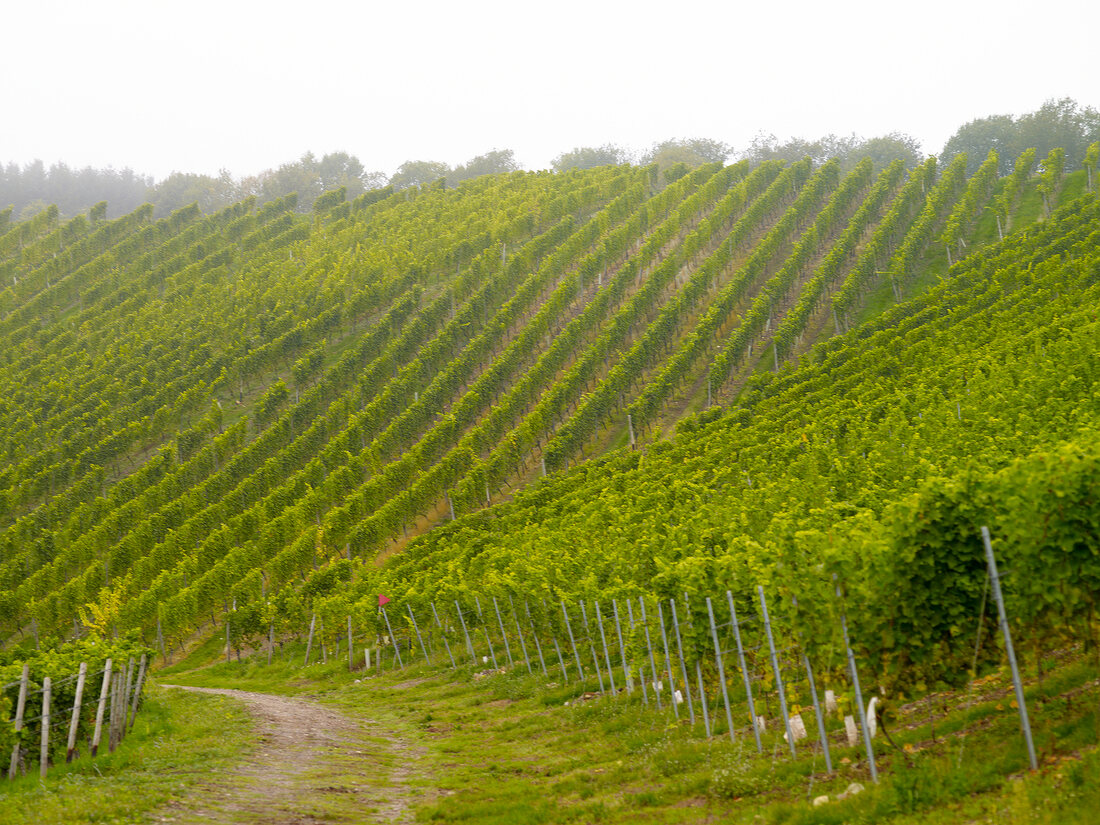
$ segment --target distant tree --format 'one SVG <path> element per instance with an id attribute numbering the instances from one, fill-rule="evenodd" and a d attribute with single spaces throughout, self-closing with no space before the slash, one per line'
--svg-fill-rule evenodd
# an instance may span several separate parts
<path id="1" fill-rule="evenodd" d="M 1100 162 L 1100 142 L 1095 141 L 1088 146 L 1083 163 L 1087 170 L 1087 187 L 1089 192 L 1093 192 L 1093 181 L 1096 174 L 1098 162 Z"/>
<path id="2" fill-rule="evenodd" d="M 497 174 L 518 171 L 520 167 L 514 156 L 513 149 L 495 150 L 476 157 L 450 171 L 446 176 L 447 183 L 451 186 L 456 185 L 462 181 L 488 174 Z"/>
<path id="3" fill-rule="evenodd" d="M 747 149 L 740 155 L 755 165 L 768 160 L 780 159 L 790 163 L 809 157 L 818 166 L 834 158 L 840 161 L 843 169 L 852 168 L 865 157 L 870 157 L 877 167 L 884 168 L 897 158 L 903 159 L 908 168 L 916 168 L 924 159 L 917 139 L 904 134 L 895 132 L 874 138 L 864 139 L 854 134 L 846 136 L 829 134 L 813 140 L 793 138 L 781 144 L 774 134 L 759 133 Z"/>
<path id="4" fill-rule="evenodd" d="M 663 171 L 677 163 L 684 163 L 690 168 L 695 168 L 705 163 L 724 162 L 732 152 L 732 147 L 720 141 L 706 138 L 694 138 L 690 139 L 670 139 L 653 145 L 649 151 L 643 155 L 640 161 L 643 166 L 656 162 L 659 170 Z"/>
<path id="5" fill-rule="evenodd" d="M 446 177 L 450 170 L 449 166 L 445 163 L 432 161 L 405 161 L 388 181 L 397 190 L 403 189 L 413 186 L 424 186 Z"/>
<path id="6" fill-rule="evenodd" d="M 561 154 L 552 161 L 552 167 L 555 171 L 560 172 L 572 169 L 586 169 L 609 165 L 619 165 L 627 162 L 631 159 L 625 150 L 613 144 L 605 144 L 599 147 L 576 147 L 572 150 Z"/>
<path id="7" fill-rule="evenodd" d="M 1064 148 L 1066 155 L 1066 171 L 1073 171 L 1080 168 L 1088 145 L 1100 138 L 1100 113 L 1090 107 L 1081 107 L 1069 97 L 1045 102 L 1037 111 L 1014 118 L 1009 115 L 996 115 L 977 119 L 964 125 L 946 142 L 941 153 L 941 161 L 947 162 L 957 154 L 965 152 L 968 158 L 968 174 L 972 174 L 991 148 L 997 150 L 1000 160 L 998 173 L 1002 176 L 1012 173 L 1016 160 L 1026 149 L 1035 148 L 1040 157 L 1046 157 L 1054 147 Z"/>
<path id="8" fill-rule="evenodd" d="M 147 200 L 154 204 L 156 216 L 163 216 L 192 203 L 197 203 L 200 209 L 208 214 L 237 201 L 242 197 L 236 182 L 227 170 L 222 170 L 218 177 L 199 174 L 175 172 L 147 190 Z"/>
<path id="9" fill-rule="evenodd" d="M 976 119 L 960 127 L 945 144 L 940 154 L 940 161 L 947 165 L 956 155 L 966 153 L 968 160 L 967 174 L 972 175 L 990 150 L 997 150 L 999 158 L 998 176 L 1010 174 L 1014 167 L 1016 159 L 1025 147 L 1020 145 L 1019 136 L 1014 119 L 1009 115 L 995 115 Z"/>
<path id="10" fill-rule="evenodd" d="M 877 168 L 885 168 L 897 159 L 901 159 L 909 170 L 915 168 L 925 161 L 925 157 L 920 144 L 914 137 L 898 132 L 893 132 L 885 135 L 864 140 L 855 145 L 845 156 L 841 156 L 842 161 L 848 161 L 853 166 L 865 157 L 870 157 Z"/>

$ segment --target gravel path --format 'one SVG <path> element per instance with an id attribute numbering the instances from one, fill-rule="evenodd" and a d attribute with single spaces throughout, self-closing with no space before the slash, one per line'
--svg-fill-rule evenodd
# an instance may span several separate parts
<path id="1" fill-rule="evenodd" d="M 409 783 L 416 775 L 417 751 L 408 743 L 379 732 L 370 720 L 355 719 L 306 699 L 234 690 L 163 685 L 199 693 L 218 694 L 242 700 L 255 718 L 260 744 L 241 765 L 159 812 L 154 821 L 170 823 L 266 823 L 270 825 L 307 825 L 349 822 L 410 822 L 414 792 Z"/>

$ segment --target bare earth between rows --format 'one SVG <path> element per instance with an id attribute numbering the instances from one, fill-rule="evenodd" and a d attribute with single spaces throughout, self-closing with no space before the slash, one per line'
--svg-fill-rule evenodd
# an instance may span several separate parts
<path id="1" fill-rule="evenodd" d="M 168 823 L 267 823 L 271 825 L 308 825 L 347 822 L 411 822 L 411 804 L 424 788 L 412 789 L 418 752 L 410 743 L 380 731 L 371 720 L 353 718 L 308 699 L 235 690 L 164 685 L 194 692 L 228 696 L 243 702 L 255 719 L 259 744 L 239 766 L 212 779 L 184 799 L 170 804 L 155 816 L 156 821 Z"/>

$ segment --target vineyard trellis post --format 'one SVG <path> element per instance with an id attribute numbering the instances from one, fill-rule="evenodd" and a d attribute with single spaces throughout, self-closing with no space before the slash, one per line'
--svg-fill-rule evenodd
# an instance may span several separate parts
<path id="1" fill-rule="evenodd" d="M 147 664 L 147 658 L 144 652 L 141 657 L 136 681 L 130 705 L 131 712 L 128 723 L 127 730 L 132 729 L 135 719 L 146 672 Z"/>
<path id="2" fill-rule="evenodd" d="M 29 663 L 24 663 L 20 681 L 20 687 L 13 729 L 16 734 L 22 729 L 29 684 Z M 19 764 L 20 744 L 17 737 L 12 752 L 8 775 L 9 779 L 14 779 Z"/>
<path id="3" fill-rule="evenodd" d="M 764 592 L 762 585 L 758 585 L 758 590 L 765 630 L 768 642 L 773 670 L 775 677 L 780 708 L 787 734 L 788 743 L 792 757 L 797 757 L 793 733 L 791 729 L 782 677 L 779 665 Z"/>
<path id="4" fill-rule="evenodd" d="M 105 663 L 103 679 L 100 696 L 97 709 L 95 726 L 91 748 L 91 756 L 96 757 L 101 740 L 102 729 L 111 679 L 111 675 L 113 662 L 112 658 L 108 658 Z"/>
<path id="5" fill-rule="evenodd" d="M 499 666 L 495 657 L 495 651 L 492 644 L 480 605 L 479 597 L 475 593 L 475 602 L 478 618 L 481 625 L 482 632 L 485 637 L 493 665 L 494 670 L 498 670 Z"/>
<path id="6" fill-rule="evenodd" d="M 525 641 L 520 624 L 518 614 L 515 608 L 514 601 L 510 593 L 508 594 L 509 602 L 517 632 L 518 639 L 519 639 L 524 660 L 528 669 L 530 675 L 534 675 L 534 671 L 531 663 L 529 654 L 527 650 Z"/>
<path id="7" fill-rule="evenodd" d="M 420 632 L 410 603 L 406 605 L 411 620 L 414 631 L 422 650 L 422 652 L 426 662 L 430 665 L 431 661 L 426 647 Z"/>
<path id="8" fill-rule="evenodd" d="M 594 640 L 590 629 L 585 606 L 585 602 L 582 598 L 579 602 L 581 610 L 584 630 L 589 642 L 590 651 L 598 679 L 600 692 L 602 695 L 605 691 L 601 669 L 599 665 L 599 661 L 594 644 Z"/>
<path id="9" fill-rule="evenodd" d="M 616 599 L 612 599 L 613 610 L 624 675 L 625 686 L 628 695 L 631 695 L 633 691 L 633 681 L 627 660 L 625 647 L 623 643 L 623 639 Z"/>
<path id="10" fill-rule="evenodd" d="M 537 631 L 529 607 L 527 600 L 524 600 L 526 618 L 530 624 L 532 635 L 537 653 L 544 676 L 548 677 L 548 672 L 543 655 Z M 515 613 L 514 604 L 513 611 Z"/>
<path id="11" fill-rule="evenodd" d="M 689 713 L 690 722 L 693 726 L 696 721 L 691 688 L 684 655 L 683 648 L 676 607 L 675 599 L 671 598 L 669 600 L 673 625 L 684 685 L 684 692 L 686 697 Z"/>
<path id="12" fill-rule="evenodd" d="M 47 676 L 43 679 L 42 697 L 41 728 L 40 769 L 40 778 L 44 780 L 47 776 L 49 760 L 50 709 L 52 694 L 52 682 L 51 677 Z"/>
<path id="13" fill-rule="evenodd" d="M 711 738 L 711 728 L 707 700 L 702 673 L 701 660 L 696 659 L 696 671 L 698 686 L 700 703 L 704 720 L 704 725 L 707 738 Z"/>
<path id="14" fill-rule="evenodd" d="M 739 624 L 731 591 L 727 590 L 726 595 L 737 648 L 739 663 L 743 678 L 751 724 L 758 752 L 763 754 L 763 749 L 751 688 L 751 681 L 746 664 Z"/>
<path id="15" fill-rule="evenodd" d="M 457 668 L 456 662 L 449 646 L 446 630 L 441 623 L 434 602 L 430 602 L 432 610 L 433 616 L 436 626 L 440 629 L 445 648 L 452 665 L 452 668 Z"/>
<path id="16" fill-rule="evenodd" d="M 394 635 L 388 617 L 388 615 L 384 607 L 380 607 L 391 642 L 393 646 L 399 667 L 403 668 L 404 667 L 400 652 L 398 641 Z"/>
<path id="17" fill-rule="evenodd" d="M 571 626 L 567 609 L 563 599 L 561 605 L 568 635 L 576 661 L 578 669 L 578 678 L 583 681 L 584 677 L 584 673 L 579 654 L 577 650 L 575 639 Z"/>
<path id="18" fill-rule="evenodd" d="M 640 613 L 640 617 L 643 628 L 649 657 L 657 707 L 661 709 L 662 705 L 660 695 L 660 691 L 657 686 L 658 674 L 651 642 L 648 624 L 646 617 L 644 598 L 639 595 Z"/>
<path id="19" fill-rule="evenodd" d="M 476 662 L 476 656 L 466 625 L 459 602 L 456 600 L 454 601 L 457 614 L 464 633 L 467 649 L 472 661 Z"/>
<path id="20" fill-rule="evenodd" d="M 311 652 L 316 620 L 316 613 L 312 613 L 307 643 L 307 648 L 304 661 L 303 666 L 307 666 L 309 663 Z"/>
<path id="21" fill-rule="evenodd" d="M 123 704 L 120 709 L 121 713 L 121 732 L 123 733 L 128 729 L 130 709 L 129 702 L 133 681 L 135 662 L 134 658 L 129 656 L 125 682 L 125 691 L 123 695 Z"/>
<path id="22" fill-rule="evenodd" d="M 1002 594 L 995 556 L 992 549 L 990 532 L 988 526 L 982 526 L 981 530 L 992 586 L 993 594 L 998 606 L 999 620 L 1007 656 L 1009 660 L 1022 731 L 1026 742 L 1031 770 L 1038 770 L 1037 761 L 1023 688 L 1015 655 Z"/>
<path id="23" fill-rule="evenodd" d="M 878 775 L 870 733 L 867 723 L 866 710 L 863 704 L 862 695 L 854 654 L 851 648 L 847 628 L 845 612 L 842 607 L 840 614 L 842 635 L 854 690 L 856 703 L 862 729 L 864 742 L 870 771 L 873 782 L 878 783 Z M 842 602 L 841 590 L 835 572 L 833 578 L 836 598 Z"/>
<path id="24" fill-rule="evenodd" d="M 512 656 L 499 607 L 496 597 L 492 595 L 493 604 L 504 645 L 506 654 L 509 662 L 509 667 L 514 667 L 514 660 Z"/>
<path id="25" fill-rule="evenodd" d="M 595 601 L 596 621 L 600 632 L 601 640 L 605 656 L 605 663 L 608 670 L 610 686 L 613 698 L 617 692 L 613 675 L 609 652 L 607 644 L 601 611 L 598 601 Z"/>
<path id="26" fill-rule="evenodd" d="M 666 659 L 667 671 L 670 682 L 669 686 L 671 701 L 675 718 L 679 719 L 678 706 L 678 702 L 676 701 L 675 684 L 672 667 L 673 665 L 666 632 L 661 601 L 657 600 L 658 614 L 658 620 Z"/>
<path id="27" fill-rule="evenodd" d="M 832 765 L 824 719 L 821 709 L 811 665 L 805 650 L 802 650 L 802 657 L 807 676 L 815 713 L 819 736 L 822 746 L 827 772 L 832 773 Z"/>
<path id="28" fill-rule="evenodd" d="M 712 604 L 710 597 L 706 597 L 706 602 L 711 633 L 715 651 L 716 662 L 730 738 L 731 742 L 735 741 L 735 737 L 725 675 L 722 653 L 716 626 Z"/>

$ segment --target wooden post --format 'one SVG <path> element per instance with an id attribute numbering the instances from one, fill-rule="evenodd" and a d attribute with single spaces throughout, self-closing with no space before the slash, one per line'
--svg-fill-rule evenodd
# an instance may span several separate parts
<path id="1" fill-rule="evenodd" d="M 132 729 L 136 715 L 145 677 L 147 662 L 146 655 L 142 654 L 139 667 L 137 679 L 134 689 L 131 704 L 131 710 L 128 729 Z"/>
<path id="2" fill-rule="evenodd" d="M 93 758 L 97 755 L 98 748 L 101 740 L 102 728 L 107 698 L 111 679 L 112 665 L 112 659 L 108 658 L 105 663 L 103 680 L 101 689 L 101 693 L 97 709 L 96 719 L 91 748 L 91 754 Z"/>
<path id="3" fill-rule="evenodd" d="M 82 696 L 86 677 L 87 667 L 86 663 L 82 662 L 79 669 L 73 709 L 67 743 L 66 762 L 71 762 L 75 755 L 75 750 L 77 731 L 79 725 Z"/>
<path id="4" fill-rule="evenodd" d="M 50 718 L 50 708 L 52 684 L 51 678 L 46 676 L 43 683 L 43 701 L 41 721 L 40 776 L 41 780 L 46 778 L 49 764 L 49 740 Z"/>
<path id="5" fill-rule="evenodd" d="M 17 706 L 13 729 L 17 734 L 22 728 L 29 682 L 29 663 L 24 663 L 20 683 L 20 689 L 17 702 Z M 20 746 L 17 740 L 13 748 L 8 775 L 8 779 L 14 779 L 19 763 Z"/>
<path id="6" fill-rule="evenodd" d="M 119 739 L 123 737 L 128 729 L 129 721 L 129 699 L 133 682 L 134 669 L 135 663 L 134 658 L 130 656 L 128 664 L 125 681 L 125 691 L 121 696 Z"/>
<path id="7" fill-rule="evenodd" d="M 112 673 L 110 692 L 110 702 L 108 726 L 108 751 L 112 753 L 118 743 L 117 738 L 118 695 L 120 691 L 119 680 L 120 682 L 121 672 Z"/>

